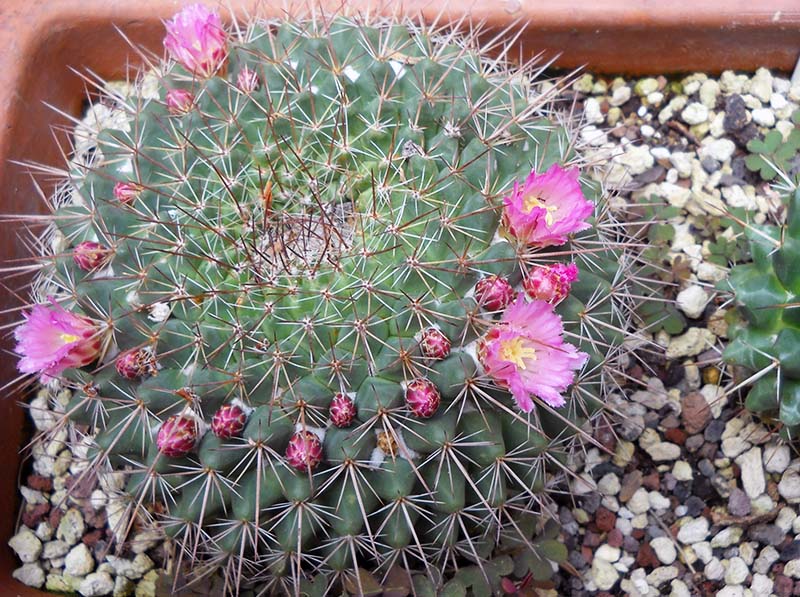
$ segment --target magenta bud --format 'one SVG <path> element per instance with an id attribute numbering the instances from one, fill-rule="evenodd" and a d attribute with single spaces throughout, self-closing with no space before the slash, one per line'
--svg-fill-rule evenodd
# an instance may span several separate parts
<path id="1" fill-rule="evenodd" d="M 130 380 L 136 380 L 146 375 L 152 374 L 156 371 L 154 355 L 149 351 L 144 349 L 135 349 L 124 353 L 118 357 L 115 363 L 116 370 L 120 376 Z"/>
<path id="2" fill-rule="evenodd" d="M 212 417 L 211 426 L 212 433 L 222 439 L 229 439 L 240 434 L 244 428 L 247 418 L 245 411 L 237 405 L 229 404 L 221 406 Z"/>
<path id="3" fill-rule="evenodd" d="M 333 398 L 330 404 L 330 419 L 333 425 L 339 428 L 345 428 L 350 426 L 356 415 L 356 408 L 352 399 L 345 394 L 337 393 Z"/>
<path id="4" fill-rule="evenodd" d="M 414 415 L 420 418 L 429 418 L 435 414 L 439 407 L 441 400 L 441 396 L 439 390 L 431 381 L 426 378 L 418 378 L 408 383 L 406 387 L 405 394 L 405 399 L 409 408 Z"/>
<path id="5" fill-rule="evenodd" d="M 514 299 L 515 295 L 514 289 L 505 278 L 496 275 L 492 275 L 480 280 L 475 287 L 475 297 L 481 307 L 489 311 L 500 311 L 506 308 Z"/>
<path id="6" fill-rule="evenodd" d="M 309 472 L 318 466 L 322 459 L 322 445 L 318 437 L 313 433 L 309 431 L 297 431 L 290 439 L 285 454 L 289 465 L 298 470 L 305 472 Z"/>
<path id="7" fill-rule="evenodd" d="M 174 458 L 182 457 L 191 452 L 196 443 L 198 434 L 197 422 L 193 418 L 182 416 L 171 416 L 160 426 L 157 436 L 156 443 L 160 452 L 169 457 Z"/>
<path id="8" fill-rule="evenodd" d="M 114 198 L 122 203 L 131 204 L 139 195 L 143 189 L 142 185 L 132 182 L 116 182 L 113 191 Z"/>
<path id="9" fill-rule="evenodd" d="M 431 359 L 441 360 L 446 358 L 450 354 L 451 342 L 438 328 L 430 327 L 423 331 L 420 343 L 421 350 L 424 356 Z"/>
<path id="10" fill-rule="evenodd" d="M 237 75 L 237 86 L 244 94 L 249 94 L 258 89 L 260 83 L 259 78 L 256 72 L 248 67 L 244 67 Z"/>
<path id="11" fill-rule="evenodd" d="M 81 269 L 85 271 L 92 271 L 104 265 L 107 261 L 111 253 L 110 249 L 99 243 L 91 241 L 84 241 L 76 245 L 73 251 L 73 259 L 76 265 Z"/>
<path id="12" fill-rule="evenodd" d="M 174 115 L 179 115 L 187 113 L 192 110 L 194 99 L 193 95 L 188 91 L 181 89 L 172 89 L 167 92 L 166 99 L 166 104 L 170 113 Z"/>

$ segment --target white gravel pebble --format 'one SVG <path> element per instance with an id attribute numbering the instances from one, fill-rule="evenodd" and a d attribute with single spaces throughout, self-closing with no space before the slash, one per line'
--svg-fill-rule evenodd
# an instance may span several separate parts
<path id="1" fill-rule="evenodd" d="M 659 442 L 646 447 L 645 450 L 655 462 L 673 461 L 679 458 L 681 454 L 681 447 L 670 442 Z"/>
<path id="2" fill-rule="evenodd" d="M 679 292 L 676 298 L 676 303 L 678 308 L 691 319 L 697 319 L 702 315 L 710 299 L 710 297 L 703 287 L 696 285 L 692 285 Z"/>
<path id="3" fill-rule="evenodd" d="M 686 106 L 681 113 L 681 117 L 683 121 L 690 125 L 695 125 L 703 123 L 708 120 L 709 110 L 706 106 L 698 102 L 693 102 Z"/>
<path id="4" fill-rule="evenodd" d="M 672 581 L 671 586 L 671 591 L 668 597 L 691 597 L 691 593 L 686 583 L 681 580 L 677 579 Z"/>
<path id="5" fill-rule="evenodd" d="M 771 443 L 764 446 L 763 458 L 764 466 L 767 472 L 772 473 L 781 473 L 785 471 L 789 464 L 791 459 L 790 448 L 786 445 L 782 445 Z"/>
<path id="6" fill-rule="evenodd" d="M 75 545 L 81 538 L 85 530 L 85 523 L 81 512 L 75 508 L 71 508 L 63 515 L 56 532 L 56 537 L 64 541 L 69 545 Z"/>
<path id="7" fill-rule="evenodd" d="M 800 503 L 800 463 L 796 463 L 789 466 L 783 475 L 778 485 L 779 494 L 790 503 Z"/>
<path id="8" fill-rule="evenodd" d="M 740 585 L 731 585 L 723 587 L 716 593 L 716 597 L 744 597 L 745 593 L 744 591 L 744 587 Z"/>
<path id="9" fill-rule="evenodd" d="M 706 565 L 704 569 L 704 573 L 706 578 L 710 580 L 719 580 L 723 578 L 725 573 L 725 568 L 717 557 L 713 557 Z"/>
<path id="10" fill-rule="evenodd" d="M 741 539 L 743 532 L 743 528 L 732 526 L 730 527 L 726 527 L 720 530 L 712 539 L 710 543 L 712 548 L 723 548 L 738 544 Z"/>
<path id="11" fill-rule="evenodd" d="M 677 557 L 677 550 L 671 538 L 667 537 L 656 537 L 650 541 L 650 544 L 660 562 L 666 565 L 669 565 L 673 563 Z"/>
<path id="12" fill-rule="evenodd" d="M 721 446 L 722 451 L 725 457 L 733 459 L 742 454 L 750 448 L 751 444 L 742 437 L 737 435 L 733 437 L 729 437 L 722 439 Z"/>
<path id="13" fill-rule="evenodd" d="M 749 573 L 749 569 L 745 562 L 739 557 L 733 557 L 728 561 L 728 565 L 724 577 L 725 582 L 729 585 L 738 585 L 744 583 Z"/>
<path id="14" fill-rule="evenodd" d="M 41 557 L 44 559 L 52 559 L 59 558 L 67 554 L 70 549 L 70 545 L 64 541 L 57 540 L 44 543 Z"/>
<path id="15" fill-rule="evenodd" d="M 678 460 L 674 465 L 672 471 L 673 476 L 679 481 L 693 481 L 693 471 L 691 465 L 687 462 L 682 460 Z"/>
<path id="16" fill-rule="evenodd" d="M 619 578 L 619 573 L 612 564 L 602 559 L 594 557 L 591 568 L 591 576 L 594 583 L 598 589 L 608 591 L 615 585 Z"/>
<path id="17" fill-rule="evenodd" d="M 787 562 L 784 567 L 784 575 L 789 576 L 793 578 L 800 578 L 800 559 L 794 559 Z"/>
<path id="18" fill-rule="evenodd" d="M 114 588 L 115 583 L 110 574 L 106 572 L 94 572 L 85 577 L 83 581 L 79 584 L 78 592 L 85 597 L 97 597 L 107 595 L 112 593 Z"/>
<path id="19" fill-rule="evenodd" d="M 774 584 L 772 579 L 765 575 L 756 573 L 753 576 L 750 587 L 754 596 L 759 596 L 763 595 L 766 596 L 772 594 L 773 584 Z"/>
<path id="20" fill-rule="evenodd" d="M 38 559 L 42 552 L 42 543 L 31 530 L 26 527 L 22 527 L 20 531 L 9 540 L 8 544 L 17 555 L 20 560 L 24 563 L 33 563 Z"/>
<path id="21" fill-rule="evenodd" d="M 81 543 L 72 548 L 66 556 L 65 561 L 65 573 L 75 576 L 85 576 L 94 570 L 95 562 L 91 552 L 85 544 Z"/>
<path id="22" fill-rule="evenodd" d="M 752 118 L 755 123 L 765 127 L 770 127 L 774 126 L 776 120 L 774 112 L 769 108 L 760 108 L 752 111 Z"/>
<path id="23" fill-rule="evenodd" d="M 736 149 L 735 143 L 728 139 L 722 138 L 712 140 L 703 144 L 699 149 L 698 154 L 701 159 L 709 157 L 721 163 L 729 161 Z"/>
<path id="24" fill-rule="evenodd" d="M 751 499 L 755 499 L 766 491 L 766 481 L 762 461 L 762 450 L 758 447 L 754 447 L 742 454 L 735 459 L 741 471 L 741 481 L 744 490 Z"/>
<path id="25" fill-rule="evenodd" d="M 44 571 L 38 563 L 27 563 L 12 572 L 12 577 L 25 585 L 37 588 L 41 588 L 45 582 L 45 575 Z"/>
<path id="26" fill-rule="evenodd" d="M 666 357 L 673 359 L 677 359 L 681 357 L 695 356 L 713 346 L 717 339 L 712 332 L 706 328 L 690 327 L 684 334 L 671 338 L 666 350 Z"/>
<path id="27" fill-rule="evenodd" d="M 682 524 L 678 532 L 677 539 L 683 543 L 688 545 L 705 540 L 709 532 L 709 521 L 703 517 L 699 517 L 695 519 L 690 519 Z"/>
<path id="28" fill-rule="evenodd" d="M 618 494 L 621 488 L 619 478 L 613 473 L 608 473 L 599 480 L 597 484 L 598 491 L 603 495 L 608 496 L 614 496 Z"/>

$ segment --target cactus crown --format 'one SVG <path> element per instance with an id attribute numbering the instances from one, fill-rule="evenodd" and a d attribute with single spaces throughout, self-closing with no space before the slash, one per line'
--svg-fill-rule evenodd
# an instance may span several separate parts
<path id="1" fill-rule="evenodd" d="M 115 97 L 124 116 L 119 128 L 99 131 L 92 163 L 70 171 L 70 198 L 54 205 L 54 254 L 44 260 L 40 290 L 96 326 L 93 366 L 82 353 L 64 364 L 61 381 L 74 391 L 64 420 L 86 432 L 94 470 L 125 470 L 130 512 L 155 520 L 177 542 L 181 559 L 197 558 L 196 575 L 223 569 L 231 591 L 252 582 L 294 590 L 304 578 L 323 573 L 324 588 L 339 578 L 360 583 L 359 566 L 386 573 L 394 566 L 449 571 L 470 560 L 482 570 L 476 583 L 500 583 L 489 559 L 497 546 L 521 555 L 515 572 L 543 574 L 535 535 L 537 516 L 547 505 L 545 472 L 563 467 L 577 433 L 602 402 L 633 311 L 624 230 L 600 197 L 588 212 L 574 171 L 559 166 L 576 161 L 572 123 L 550 109 L 559 86 L 539 86 L 533 65 L 511 69 L 503 46 L 499 59 L 477 45 L 476 36 L 412 23 L 336 18 L 256 23 L 228 37 L 207 14 L 209 36 L 174 53 L 180 62 L 159 65 L 156 90 Z M 537 273 L 531 303 L 514 289 L 533 269 L 555 266 Z M 75 355 L 79 337 L 62 332 L 59 349 Z"/>

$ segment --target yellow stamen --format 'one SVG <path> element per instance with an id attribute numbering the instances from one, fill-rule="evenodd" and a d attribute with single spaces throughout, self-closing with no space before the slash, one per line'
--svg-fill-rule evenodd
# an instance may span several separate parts
<path id="1" fill-rule="evenodd" d="M 78 339 L 79 341 L 79 336 L 65 333 L 61 333 L 63 334 L 60 334 L 60 339 L 66 344 L 72 343 L 77 341 Z"/>
<path id="2" fill-rule="evenodd" d="M 546 210 L 545 217 L 546 225 L 551 226 L 554 221 L 553 212 L 557 211 L 557 206 L 550 206 L 545 204 L 544 200 L 533 194 L 528 194 L 523 197 L 523 208 L 526 213 L 530 213 L 534 207 L 544 208 Z"/>
<path id="3" fill-rule="evenodd" d="M 522 370 L 526 369 L 525 359 L 536 360 L 536 351 L 533 347 L 523 345 L 523 337 L 517 337 L 511 340 L 501 341 L 499 355 L 502 360 L 511 362 Z"/>

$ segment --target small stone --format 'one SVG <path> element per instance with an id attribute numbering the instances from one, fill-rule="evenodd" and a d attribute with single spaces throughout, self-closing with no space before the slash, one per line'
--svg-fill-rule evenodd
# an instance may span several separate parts
<path id="1" fill-rule="evenodd" d="M 716 104 L 717 96 L 719 95 L 720 89 L 719 83 L 713 79 L 708 79 L 701 84 L 698 94 L 701 102 L 709 109 L 713 109 Z"/>
<path id="2" fill-rule="evenodd" d="M 772 473 L 783 473 L 789 465 L 791 458 L 789 446 L 771 443 L 764 446 L 763 458 L 764 466 L 767 472 Z"/>
<path id="3" fill-rule="evenodd" d="M 779 559 L 783 562 L 786 562 L 800 558 L 800 541 L 794 540 L 783 548 L 777 556 L 776 554 L 776 558 L 773 562 Z"/>
<path id="4" fill-rule="evenodd" d="M 671 591 L 668 597 L 691 597 L 691 593 L 689 589 L 687 584 L 681 580 L 676 579 L 671 582 Z"/>
<path id="5" fill-rule="evenodd" d="M 731 515 L 739 517 L 747 516 L 751 511 L 751 504 L 750 499 L 745 492 L 738 488 L 733 488 L 728 500 L 728 510 Z"/>
<path id="6" fill-rule="evenodd" d="M 762 574 L 754 574 L 751 583 L 750 588 L 754 596 L 766 595 L 764 596 L 771 595 L 773 588 L 773 581 L 768 577 Z"/>
<path id="7" fill-rule="evenodd" d="M 699 433 L 705 429 L 712 415 L 711 410 L 706 400 L 702 394 L 698 392 L 689 392 L 681 401 L 681 417 L 686 433 L 693 434 Z"/>
<path id="8" fill-rule="evenodd" d="M 688 549 L 692 550 L 699 560 L 706 564 L 712 559 L 713 555 L 713 551 L 709 541 L 703 541 L 694 544 Z"/>
<path id="9" fill-rule="evenodd" d="M 115 577 L 115 585 L 112 593 L 113 597 L 131 597 L 134 593 L 136 589 L 136 584 L 131 580 L 121 576 Z"/>
<path id="10" fill-rule="evenodd" d="M 36 588 L 41 588 L 45 582 L 45 573 L 41 566 L 37 563 L 25 563 L 22 567 L 15 569 L 12 573 L 12 577 L 18 581 L 28 586 Z"/>
<path id="11" fill-rule="evenodd" d="M 710 543 L 712 548 L 723 548 L 738 544 L 741 539 L 743 533 L 743 529 L 739 527 L 726 527 L 719 531 L 712 539 Z"/>
<path id="12" fill-rule="evenodd" d="M 621 488 L 619 478 L 613 473 L 609 473 L 605 475 L 598 481 L 597 486 L 598 491 L 603 495 L 608 496 L 614 496 L 618 494 Z"/>
<path id="13" fill-rule="evenodd" d="M 631 96 L 631 88 L 627 86 L 623 86 L 614 90 L 610 99 L 608 103 L 612 106 L 620 106 L 624 104 L 630 100 Z"/>
<path id="14" fill-rule="evenodd" d="M 778 491 L 780 495 L 790 503 L 800 503 L 800 463 L 791 465 L 785 471 L 778 485 Z"/>
<path id="15" fill-rule="evenodd" d="M 728 568 L 725 572 L 725 582 L 730 585 L 740 585 L 747 579 L 747 575 L 750 574 L 750 570 L 744 562 L 743 558 L 735 557 L 728 560 Z"/>
<path id="16" fill-rule="evenodd" d="M 707 122 L 709 115 L 709 109 L 701 103 L 697 102 L 692 102 L 685 107 L 681 113 L 681 117 L 683 121 L 690 125 L 696 125 Z"/>
<path id="17" fill-rule="evenodd" d="M 762 574 L 766 574 L 772 566 L 780 557 L 774 546 L 766 546 L 760 553 L 754 562 L 753 566 L 753 570 Z"/>
<path id="18" fill-rule="evenodd" d="M 70 545 L 64 541 L 54 540 L 44 544 L 41 557 L 44 559 L 52 559 L 64 556 L 70 549 Z"/>
<path id="19" fill-rule="evenodd" d="M 612 547 L 607 544 L 603 544 L 595 551 L 594 557 L 604 560 L 611 563 L 618 561 L 621 555 L 621 552 L 619 548 Z"/>
<path id="20" fill-rule="evenodd" d="M 56 537 L 64 541 L 69 545 L 75 545 L 81 538 L 85 531 L 85 523 L 81 512 L 74 508 L 70 508 L 63 516 L 58 526 L 56 533 Z"/>
<path id="21" fill-rule="evenodd" d="M 651 491 L 648 495 L 648 499 L 651 510 L 655 511 L 662 510 L 666 510 L 671 507 L 671 503 L 669 499 L 656 491 Z"/>
<path id="22" fill-rule="evenodd" d="M 749 538 L 762 544 L 767 544 L 776 546 L 782 543 L 786 537 L 786 533 L 773 524 L 758 524 L 748 528 L 748 536 Z"/>
<path id="23" fill-rule="evenodd" d="M 679 309 L 691 319 L 697 319 L 702 315 L 710 299 L 709 295 L 702 287 L 695 285 L 691 285 L 677 294 L 676 303 Z"/>
<path id="24" fill-rule="evenodd" d="M 724 577 L 725 571 L 724 567 L 718 558 L 714 557 L 706 564 L 704 570 L 704 574 L 707 579 L 712 581 L 716 580 L 720 580 Z"/>
<path id="25" fill-rule="evenodd" d="M 719 590 L 716 594 L 716 597 L 744 597 L 744 590 L 743 586 L 739 585 L 728 585 Z"/>
<path id="26" fill-rule="evenodd" d="M 698 153 L 701 159 L 709 157 L 720 163 L 724 163 L 730 160 L 734 153 L 736 148 L 735 143 L 728 139 L 723 138 L 721 139 L 715 139 L 703 144 Z"/>
<path id="27" fill-rule="evenodd" d="M 650 541 L 650 545 L 653 549 L 658 559 L 662 564 L 669 565 L 675 561 L 677 557 L 677 550 L 671 538 L 667 537 L 656 537 Z"/>
<path id="28" fill-rule="evenodd" d="M 81 543 L 72 548 L 66 556 L 65 561 L 65 572 L 74 576 L 85 576 L 94 570 L 95 562 L 91 552 L 85 544 Z"/>
<path id="29" fill-rule="evenodd" d="M 690 327 L 684 334 L 671 338 L 667 347 L 666 352 L 667 358 L 674 359 L 698 355 L 714 345 L 717 339 L 712 332 L 706 328 Z"/>
<path id="30" fill-rule="evenodd" d="M 721 448 L 724 456 L 731 459 L 735 458 L 749 449 L 751 445 L 747 440 L 738 435 L 733 437 L 726 437 L 722 439 Z M 760 462 L 758 466 L 762 466 Z"/>
<path id="31" fill-rule="evenodd" d="M 762 461 L 762 451 L 760 447 L 754 447 L 736 458 L 736 462 L 741 470 L 741 479 L 744 490 L 751 499 L 755 499 L 766 491 L 766 481 Z"/>
<path id="32" fill-rule="evenodd" d="M 652 459 L 657 462 L 671 461 L 676 460 L 681 456 L 681 447 L 675 444 L 668 442 L 658 442 L 648 446 L 644 449 Z"/>
<path id="33" fill-rule="evenodd" d="M 97 597 L 112 594 L 115 584 L 110 574 L 106 572 L 94 572 L 85 577 L 78 588 L 78 592 L 85 597 Z"/>
<path id="34" fill-rule="evenodd" d="M 709 532 L 709 522 L 705 517 L 700 517 L 695 519 L 690 519 L 683 523 L 679 529 L 677 539 L 683 543 L 688 545 L 705 540 Z"/>
<path id="35" fill-rule="evenodd" d="M 18 558 L 24 563 L 32 563 L 36 561 L 42 552 L 42 543 L 31 530 L 26 527 L 22 527 L 18 533 L 9 540 L 8 544 L 17 555 Z"/>
<path id="36" fill-rule="evenodd" d="M 682 460 L 678 460 L 673 467 L 672 473 L 676 480 L 681 482 L 692 481 L 693 479 L 693 473 L 691 465 L 687 462 Z"/>
<path id="37" fill-rule="evenodd" d="M 646 580 L 649 585 L 657 588 L 666 583 L 674 579 L 678 576 L 678 569 L 674 566 L 663 566 L 658 568 L 657 568 L 647 575 Z"/>
<path id="38" fill-rule="evenodd" d="M 759 125 L 766 127 L 770 127 L 774 126 L 775 122 L 775 115 L 770 108 L 760 108 L 758 109 L 752 110 L 752 117 L 754 122 Z"/>
<path id="39" fill-rule="evenodd" d="M 779 574 L 775 576 L 773 583 L 773 593 L 779 597 L 790 597 L 793 592 L 793 586 L 794 584 L 792 580 L 783 574 Z"/>
<path id="40" fill-rule="evenodd" d="M 770 101 L 773 89 L 773 77 L 771 72 L 767 69 L 762 67 L 758 69 L 753 77 L 751 78 L 749 92 L 761 101 L 765 103 Z"/>
<path id="41" fill-rule="evenodd" d="M 592 562 L 591 571 L 592 580 L 598 589 L 608 591 L 616 584 L 619 579 L 619 574 L 612 564 L 602 559 L 595 557 Z"/>
<path id="42" fill-rule="evenodd" d="M 147 573 L 143 578 L 136 586 L 135 597 L 155 597 L 157 584 L 159 579 L 159 575 L 158 571 L 154 570 Z"/>
<path id="43" fill-rule="evenodd" d="M 748 114 L 744 100 L 738 95 L 732 95 L 726 98 L 725 111 L 725 115 L 723 123 L 724 130 L 730 133 L 742 130 L 748 124 Z"/>

